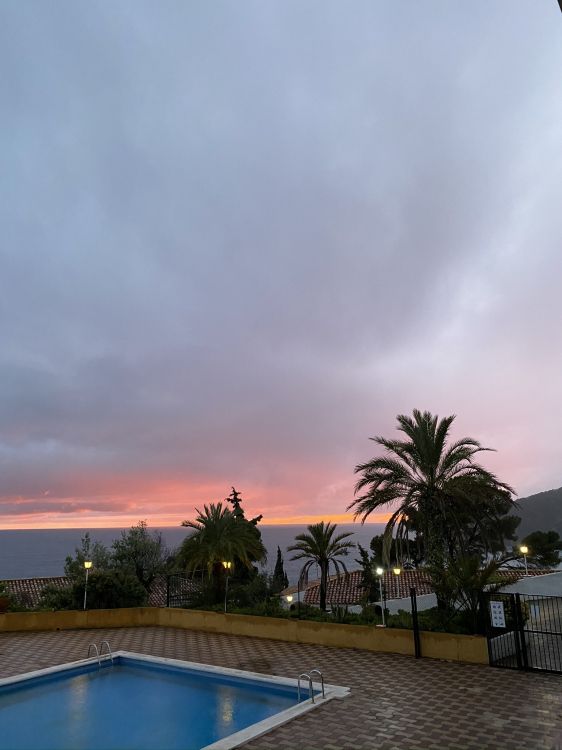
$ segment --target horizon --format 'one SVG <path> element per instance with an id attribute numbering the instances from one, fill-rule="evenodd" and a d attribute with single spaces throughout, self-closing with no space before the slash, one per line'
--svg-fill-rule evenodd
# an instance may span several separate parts
<path id="1" fill-rule="evenodd" d="M 289 520 L 275 519 L 268 521 L 263 520 L 259 522 L 259 526 L 302 526 L 320 522 L 321 521 L 330 522 L 340 525 L 349 525 L 364 526 L 385 524 L 389 516 L 388 514 L 373 514 L 374 518 L 378 518 L 383 520 L 368 520 L 363 523 L 359 520 L 355 521 L 347 517 L 333 517 L 329 518 L 321 517 L 298 517 L 299 520 Z M 130 523 L 114 524 L 106 525 L 98 524 L 83 526 L 12 526 L 0 527 L 0 531 L 66 530 L 85 531 L 99 529 L 125 529 L 135 525 L 141 520 L 146 519 L 139 519 Z M 149 529 L 153 528 L 166 529 L 184 528 L 180 522 L 176 524 L 160 524 L 146 522 Z"/>
<path id="2" fill-rule="evenodd" d="M 336 2 L 209 4 L 91 3 L 86 6 L 9 3 L 0 5 L 0 65 L 10 73 L 2 97 L 3 131 L 0 152 L 6 178 L 0 187 L 2 223 L 0 319 L 0 528 L 124 528 L 146 518 L 151 526 L 171 526 L 194 517 L 196 508 L 227 496 L 233 484 L 241 493 L 246 514 L 272 525 L 345 518 L 354 494 L 354 467 L 377 454 L 372 436 L 396 437 L 396 416 L 418 408 L 443 417 L 456 413 L 451 440 L 469 435 L 497 452 L 483 454 L 482 463 L 524 497 L 561 485 L 558 425 L 562 421 L 560 321 L 562 314 L 562 214 L 559 209 L 562 166 L 562 101 L 558 93 L 562 51 L 557 3 L 467 4 Z"/>

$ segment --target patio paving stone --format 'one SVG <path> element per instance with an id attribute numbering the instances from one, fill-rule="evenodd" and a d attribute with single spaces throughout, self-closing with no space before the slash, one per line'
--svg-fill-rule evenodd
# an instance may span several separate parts
<path id="1" fill-rule="evenodd" d="M 542 673 L 525 673 L 488 667 L 368 652 L 159 627 L 131 628 L 25 633 L 0 633 L 0 678 L 86 657 L 88 643 L 108 640 L 114 652 L 119 649 L 291 677 L 314 667 L 322 669 L 326 682 L 352 687 L 351 695 L 343 700 L 334 700 L 245 745 L 246 750 L 446 750 L 562 750 L 562 676 Z"/>

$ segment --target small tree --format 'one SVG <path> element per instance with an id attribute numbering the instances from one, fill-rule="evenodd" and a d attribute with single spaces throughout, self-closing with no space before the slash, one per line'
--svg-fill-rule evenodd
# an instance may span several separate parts
<path id="1" fill-rule="evenodd" d="M 505 582 L 498 575 L 501 566 L 512 559 L 505 556 L 501 559 L 493 559 L 482 565 L 479 555 L 463 557 L 452 560 L 446 569 L 429 567 L 429 572 L 436 595 L 443 603 L 442 616 L 451 618 L 456 611 L 465 612 L 470 629 L 473 633 L 482 632 L 484 614 L 481 610 L 480 606 L 484 592 L 492 593 L 501 589 Z"/>
<path id="2" fill-rule="evenodd" d="M 529 534 L 522 540 L 521 544 L 527 546 L 529 550 L 527 557 L 529 563 L 538 567 L 556 567 L 560 562 L 560 553 L 562 550 L 562 541 L 558 532 L 553 530 L 549 531 L 535 531 Z"/>
<path id="3" fill-rule="evenodd" d="M 360 565 L 361 571 L 361 582 L 360 586 L 363 592 L 362 599 L 363 605 L 373 602 L 377 600 L 378 583 L 375 570 L 376 564 L 375 560 L 370 556 L 368 551 L 360 544 L 358 544 L 359 558 L 355 561 Z"/>
<path id="4" fill-rule="evenodd" d="M 277 557 L 271 584 L 272 593 L 278 593 L 289 586 L 288 576 L 285 571 L 283 557 L 279 546 L 278 545 L 277 553 Z"/>
<path id="5" fill-rule="evenodd" d="M 165 570 L 169 553 L 163 541 L 161 533 L 157 531 L 149 532 L 146 521 L 141 521 L 127 531 L 122 532 L 121 537 L 112 544 L 113 554 L 113 566 L 133 573 L 147 591 L 157 575 Z"/>
<path id="6" fill-rule="evenodd" d="M 372 553 L 371 561 L 376 566 L 386 567 L 395 563 L 399 560 L 397 539 L 393 538 L 386 540 L 384 534 L 376 535 L 371 539 L 370 546 Z M 400 559 L 404 558 L 401 555 Z"/>
<path id="7" fill-rule="evenodd" d="M 94 571 L 103 571 L 108 570 L 111 566 L 111 553 L 100 541 L 92 541 L 89 532 L 86 532 L 81 540 L 81 547 L 75 549 L 74 557 L 70 555 L 66 557 L 64 569 L 64 574 L 75 581 L 84 579 L 85 574 L 84 561 L 92 561 Z"/>

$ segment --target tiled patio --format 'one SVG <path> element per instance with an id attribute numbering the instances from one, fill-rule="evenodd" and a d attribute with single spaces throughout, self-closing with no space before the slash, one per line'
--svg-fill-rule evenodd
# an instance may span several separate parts
<path id="1" fill-rule="evenodd" d="M 85 657 L 89 643 L 108 639 L 114 648 L 293 677 L 305 668 L 320 667 L 327 682 L 352 687 L 352 695 L 342 701 L 333 701 L 246 745 L 253 750 L 332 750 L 336 748 L 360 748 L 414 750 L 490 749 L 531 750 L 542 748 L 562 750 L 562 676 L 519 672 L 405 657 L 173 629 L 174 628 L 137 628 L 31 633 L 0 633 L 0 677 L 7 676 Z"/>

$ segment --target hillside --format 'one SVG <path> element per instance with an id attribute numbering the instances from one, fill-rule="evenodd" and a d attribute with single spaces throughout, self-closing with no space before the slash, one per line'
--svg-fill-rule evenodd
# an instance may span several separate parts
<path id="1" fill-rule="evenodd" d="M 557 530 L 562 537 L 562 487 L 543 492 L 524 498 L 518 499 L 518 507 L 515 512 L 522 519 L 519 531 L 520 538 L 533 531 L 538 530 L 544 531 Z"/>

